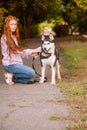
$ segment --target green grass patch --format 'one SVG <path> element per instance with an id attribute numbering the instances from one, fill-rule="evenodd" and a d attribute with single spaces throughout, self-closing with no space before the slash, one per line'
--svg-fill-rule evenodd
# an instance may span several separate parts
<path id="1" fill-rule="evenodd" d="M 54 115 L 52 116 L 50 116 L 49 119 L 52 120 L 60 120 L 62 118 L 60 116 Z"/>
<path id="2" fill-rule="evenodd" d="M 65 127 L 69 130 L 86 130 L 87 128 L 87 124 L 83 124 L 85 123 L 81 124 L 83 123 L 81 122 L 77 123 L 74 123 L 71 127 L 71 125 Z"/>
<path id="3" fill-rule="evenodd" d="M 85 91 L 83 85 L 82 87 L 81 81 L 76 82 L 76 81 L 71 82 L 73 81 L 70 82 L 62 81 L 58 83 L 59 86 L 63 86 L 63 90 L 66 91 L 64 92 L 70 95 L 84 95 Z"/>
<path id="4" fill-rule="evenodd" d="M 64 55 L 65 59 L 61 66 L 61 67 L 65 68 L 61 75 L 62 75 L 62 80 L 60 81 L 58 81 L 58 86 L 62 87 L 61 88 L 61 89 L 65 95 L 65 97 L 63 101 L 67 103 L 71 106 L 73 114 L 75 114 L 75 119 L 73 124 L 67 127 L 68 130 L 86 130 L 87 126 L 87 94 L 87 58 L 87 44 L 86 42 L 84 43 L 80 41 L 73 41 L 68 43 L 61 43 L 60 46 L 61 47 L 63 51 L 62 50 L 62 55 Z"/>
<path id="5" fill-rule="evenodd" d="M 69 69 L 70 74 L 76 71 L 82 67 L 83 65 L 82 60 L 86 59 L 87 55 L 87 44 L 85 44 L 81 42 L 74 42 L 71 44 L 72 43 L 68 44 L 61 44 L 61 47 L 63 50 L 64 57 L 65 55 L 67 60 L 63 63 L 63 65 L 64 67 Z"/>

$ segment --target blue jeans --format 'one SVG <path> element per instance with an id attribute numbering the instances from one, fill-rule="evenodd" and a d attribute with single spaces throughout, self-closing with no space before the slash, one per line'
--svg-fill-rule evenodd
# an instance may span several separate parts
<path id="1" fill-rule="evenodd" d="M 22 83 L 26 84 L 30 82 L 28 81 L 32 81 L 33 77 L 35 74 L 35 72 L 32 68 L 25 65 L 19 64 L 11 64 L 13 65 L 4 66 L 4 70 L 7 72 L 9 72 L 13 73 L 14 77 L 13 75 L 13 81 L 17 83 Z"/>

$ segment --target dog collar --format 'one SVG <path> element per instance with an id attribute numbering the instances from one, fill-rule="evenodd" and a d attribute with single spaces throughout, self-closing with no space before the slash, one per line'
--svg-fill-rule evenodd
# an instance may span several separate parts
<path id="1" fill-rule="evenodd" d="M 49 58 L 51 55 L 51 53 L 46 53 L 42 51 L 41 54 L 41 58 Z"/>

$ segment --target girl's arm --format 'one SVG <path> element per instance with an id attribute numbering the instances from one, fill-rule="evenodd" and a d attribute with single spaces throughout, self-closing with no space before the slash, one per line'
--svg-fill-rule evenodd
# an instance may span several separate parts
<path id="1" fill-rule="evenodd" d="M 35 49 L 32 49 L 32 54 L 38 53 L 41 52 L 41 47 L 39 47 Z"/>
<path id="2" fill-rule="evenodd" d="M 24 57 L 28 58 L 30 56 L 37 56 L 37 53 L 41 52 L 41 47 L 37 47 L 39 48 L 31 49 L 25 49 L 23 52 L 22 56 L 24 59 Z"/>
<path id="3" fill-rule="evenodd" d="M 9 59 L 9 51 L 6 43 L 6 39 L 5 35 L 2 35 L 1 40 L 1 51 L 2 55 L 5 59 Z"/>

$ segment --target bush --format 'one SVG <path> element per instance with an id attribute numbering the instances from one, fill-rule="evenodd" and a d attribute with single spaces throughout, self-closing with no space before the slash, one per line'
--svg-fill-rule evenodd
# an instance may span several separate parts
<path id="1" fill-rule="evenodd" d="M 53 29 L 56 34 L 56 36 L 65 36 L 69 34 L 69 29 L 68 25 L 60 25 L 56 24 Z"/>
<path id="2" fill-rule="evenodd" d="M 33 25 L 30 26 L 30 30 L 29 33 L 30 31 L 29 36 L 30 37 L 32 38 L 38 35 L 38 25 L 33 24 Z"/>
<path id="3" fill-rule="evenodd" d="M 3 8 L 0 8 L 0 37 L 2 33 L 2 31 L 3 23 L 5 18 L 4 15 L 7 11 Z"/>

